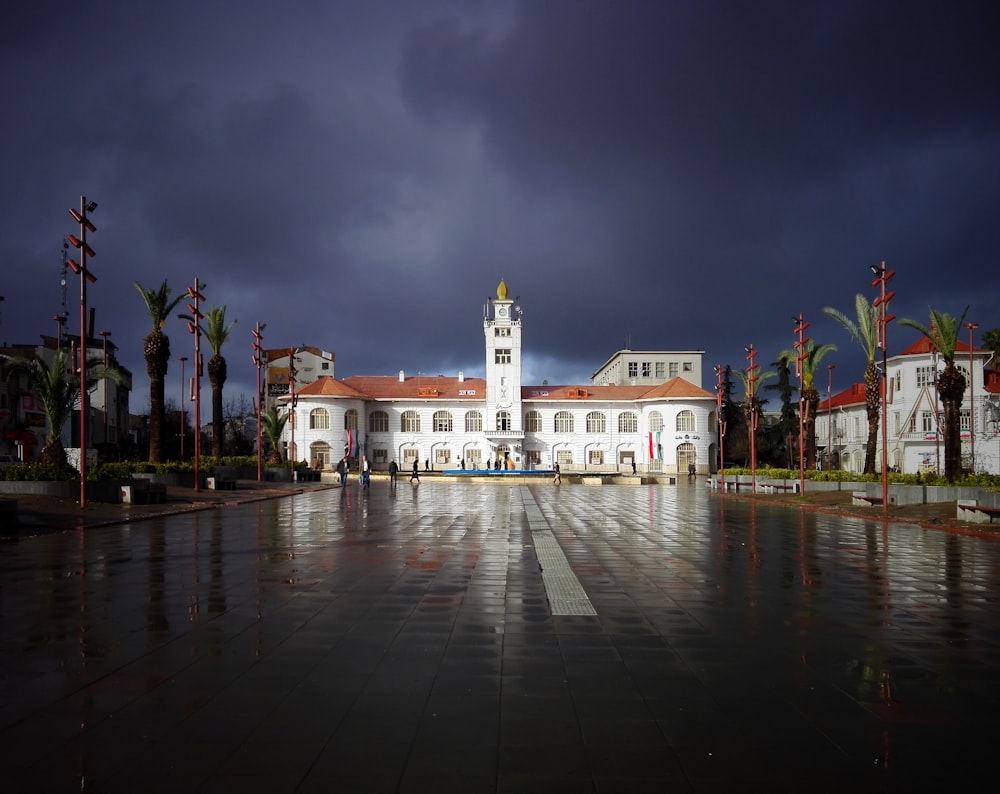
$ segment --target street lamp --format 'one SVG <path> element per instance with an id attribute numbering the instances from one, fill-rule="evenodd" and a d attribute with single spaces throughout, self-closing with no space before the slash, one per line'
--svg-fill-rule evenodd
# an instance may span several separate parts
<path id="1" fill-rule="evenodd" d="M 106 376 L 103 380 L 103 442 L 107 447 L 108 441 L 108 384 Z M 108 338 L 112 332 L 108 331 L 100 331 L 99 334 L 103 339 L 103 364 L 106 371 L 108 364 Z"/>
<path id="2" fill-rule="evenodd" d="M 895 271 L 887 271 L 886 264 L 884 260 L 880 264 L 870 266 L 871 271 L 875 276 L 871 286 L 880 286 L 880 295 L 873 302 L 873 307 L 879 308 L 878 329 L 878 344 L 882 352 L 882 374 L 880 384 L 880 392 L 882 436 L 882 496 L 883 510 L 888 511 L 888 474 L 887 441 L 887 383 L 888 379 L 887 366 L 887 324 L 895 319 L 895 315 L 887 314 L 888 303 L 894 296 L 894 291 L 886 292 L 886 283 L 895 275 Z"/>
<path id="3" fill-rule="evenodd" d="M 979 327 L 978 323 L 969 322 L 964 325 L 969 331 L 969 379 L 970 401 L 970 473 L 975 475 L 975 420 L 974 389 L 973 338 L 974 330 Z"/>
<path id="4" fill-rule="evenodd" d="M 294 435 L 295 431 L 295 409 L 297 405 L 297 398 L 294 393 L 295 389 L 297 370 L 295 366 L 295 348 L 289 348 L 288 380 L 289 384 L 289 409 L 290 431 L 290 439 L 288 452 L 291 482 L 295 482 L 295 473 L 294 469 L 295 461 Z"/>
<path id="5" fill-rule="evenodd" d="M 262 370 L 265 364 L 265 359 L 263 347 L 263 331 L 266 326 L 262 325 L 258 321 L 251 333 L 253 338 L 252 347 L 254 352 L 253 361 L 257 371 L 256 417 L 257 421 L 257 450 L 258 464 L 257 468 L 258 482 L 263 481 L 263 461 L 261 416 L 262 410 Z"/>
<path id="6" fill-rule="evenodd" d="M 749 409 L 750 454 L 751 472 L 751 492 L 756 494 L 756 433 L 758 421 L 755 399 L 758 366 L 755 361 L 758 353 L 751 344 L 745 348 L 747 354 L 746 359 L 750 362 L 747 367 L 747 401 Z"/>
<path id="7" fill-rule="evenodd" d="M 183 460 L 184 456 L 184 448 L 186 428 L 186 418 L 184 406 L 185 398 L 185 363 L 189 358 L 185 356 L 179 356 L 178 360 L 181 366 L 181 386 L 180 409 L 180 459 Z"/>
<path id="8" fill-rule="evenodd" d="M 804 492 L 804 471 L 805 461 L 804 456 L 805 452 L 804 435 L 804 412 L 805 408 L 804 395 L 804 361 L 807 356 L 806 346 L 811 340 L 803 335 L 810 323 L 804 321 L 802 313 L 792 318 L 796 325 L 794 331 L 798 338 L 793 347 L 799 352 L 796 361 L 796 373 L 799 379 L 799 450 L 800 494 Z"/>
<path id="9" fill-rule="evenodd" d="M 80 251 L 80 263 L 69 257 L 66 263 L 75 273 L 80 275 L 80 360 L 79 365 L 80 403 L 80 452 L 79 461 L 80 483 L 80 496 L 79 503 L 81 508 L 86 506 L 87 449 L 87 413 L 89 409 L 89 395 L 86 388 L 87 330 L 86 324 L 87 306 L 87 282 L 96 282 L 96 278 L 87 268 L 87 258 L 96 256 L 95 251 L 86 243 L 87 232 L 96 233 L 96 227 L 87 219 L 87 213 L 93 211 L 98 207 L 95 201 L 88 202 L 85 196 L 80 196 L 80 211 L 70 208 L 69 213 L 79 225 L 80 237 L 71 234 L 66 237 L 68 243 Z"/>
<path id="10" fill-rule="evenodd" d="M 833 435 L 832 430 L 832 382 L 833 372 L 835 365 L 827 363 L 826 367 L 828 371 L 828 433 L 827 456 L 827 469 L 832 470 L 833 459 L 832 440 Z"/>
<path id="11" fill-rule="evenodd" d="M 202 365 L 200 350 L 201 327 L 200 322 L 203 316 L 199 309 L 200 305 L 205 299 L 200 290 L 206 287 L 205 283 L 200 283 L 196 276 L 193 287 L 188 287 L 186 295 L 194 301 L 186 305 L 189 312 L 188 321 L 188 330 L 194 335 L 194 356 L 193 361 L 195 389 L 194 394 L 195 413 L 194 418 L 194 486 L 196 491 L 200 491 L 201 487 L 199 465 L 200 467 L 200 380 Z"/>
<path id="12" fill-rule="evenodd" d="M 726 431 L 726 423 L 723 419 L 724 370 L 721 365 L 715 365 L 715 371 L 717 378 L 716 390 L 717 402 L 717 418 L 719 430 L 719 465 L 720 481 L 723 492 L 725 491 L 725 468 L 724 439 Z"/>

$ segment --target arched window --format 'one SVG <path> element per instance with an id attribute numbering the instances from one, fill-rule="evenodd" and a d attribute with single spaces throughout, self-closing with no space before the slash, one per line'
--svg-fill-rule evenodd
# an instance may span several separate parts
<path id="1" fill-rule="evenodd" d="M 560 411 L 555 416 L 555 432 L 560 433 L 570 433 L 574 432 L 574 422 L 572 414 L 568 411 Z"/>
<path id="2" fill-rule="evenodd" d="M 401 432 L 420 432 L 420 418 L 418 413 L 413 410 L 406 410 L 401 416 Z"/>
<path id="3" fill-rule="evenodd" d="M 450 412 L 441 410 L 434 413 L 433 418 L 433 423 L 432 427 L 434 432 L 452 432 L 453 428 L 453 420 Z"/>
<path id="4" fill-rule="evenodd" d="M 496 415 L 496 430 L 500 432 L 506 432 L 511 430 L 511 414 L 507 411 L 498 411 Z"/>
<path id="5" fill-rule="evenodd" d="M 696 450 L 693 444 L 687 443 L 682 443 L 676 448 L 677 462 L 677 471 L 687 473 L 689 464 L 696 464 Z"/>
<path id="6" fill-rule="evenodd" d="M 468 411 L 465 415 L 465 432 L 482 432 L 482 416 L 480 412 L 474 410 L 472 411 Z"/>
<path id="7" fill-rule="evenodd" d="M 695 416 L 693 412 L 689 410 L 684 410 L 677 415 L 676 426 L 676 430 L 679 432 L 692 432 L 696 429 L 695 420 Z"/>
<path id="8" fill-rule="evenodd" d="M 623 411 L 618 418 L 618 431 L 621 433 L 636 433 L 638 430 L 638 417 L 634 412 L 628 411 Z"/>
<path id="9" fill-rule="evenodd" d="M 531 410 L 526 413 L 524 419 L 526 432 L 542 432 L 542 417 L 540 412 L 536 410 Z"/>
<path id="10" fill-rule="evenodd" d="M 653 411 L 648 414 L 649 428 L 650 432 L 658 432 L 663 431 L 664 423 L 662 414 L 658 411 Z"/>
<path id="11" fill-rule="evenodd" d="M 330 415 L 326 408 L 315 408 L 310 412 L 309 419 L 309 428 L 312 430 L 328 430 L 330 427 Z"/>
<path id="12" fill-rule="evenodd" d="M 718 429 L 717 423 L 718 421 L 718 417 L 717 412 L 713 411 L 709 414 L 709 433 L 716 433 Z"/>
<path id="13" fill-rule="evenodd" d="M 389 416 L 387 412 L 383 411 L 373 411 L 369 418 L 369 433 L 380 433 L 389 432 Z"/>
<path id="14" fill-rule="evenodd" d="M 586 427 L 587 433 L 606 433 L 606 418 L 603 412 L 594 411 L 587 414 L 586 421 Z"/>
<path id="15" fill-rule="evenodd" d="M 358 414 L 356 409 L 349 409 L 345 412 L 344 421 L 344 428 L 356 431 L 358 428 Z"/>

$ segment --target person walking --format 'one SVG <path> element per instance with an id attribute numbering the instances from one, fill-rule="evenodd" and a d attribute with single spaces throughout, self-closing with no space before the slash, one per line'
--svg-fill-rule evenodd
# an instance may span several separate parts
<path id="1" fill-rule="evenodd" d="M 370 466 L 367 457 L 363 455 L 361 463 L 361 484 L 363 489 L 368 489 L 370 484 Z"/>
<path id="2" fill-rule="evenodd" d="M 410 480 L 411 484 L 415 479 L 419 485 L 420 480 L 419 473 L 419 464 L 415 458 L 413 462 L 411 477 Z"/>
<path id="3" fill-rule="evenodd" d="M 347 477 L 349 470 L 349 464 L 348 459 L 344 456 L 338 463 L 336 470 L 339 476 L 341 485 L 342 487 L 346 487 L 347 481 Z"/>
<path id="4" fill-rule="evenodd" d="M 554 476 L 553 483 L 557 485 L 561 484 L 561 473 L 560 466 L 557 461 L 554 465 Z"/>
<path id="5" fill-rule="evenodd" d="M 397 481 L 397 477 L 399 468 L 394 458 L 389 465 L 389 470 L 390 484 L 395 485 Z"/>
<path id="6" fill-rule="evenodd" d="M 635 476 L 637 472 L 637 468 L 634 456 L 631 461 L 631 465 L 632 475 Z"/>

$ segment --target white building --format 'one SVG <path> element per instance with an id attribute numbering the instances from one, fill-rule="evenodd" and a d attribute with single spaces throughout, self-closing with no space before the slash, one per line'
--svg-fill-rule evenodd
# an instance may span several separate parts
<path id="1" fill-rule="evenodd" d="M 701 472 L 709 471 L 716 457 L 717 429 L 716 396 L 680 376 L 655 385 L 525 385 L 521 383 L 522 315 L 502 281 L 484 313 L 483 328 L 486 358 L 486 379 L 458 376 L 354 376 L 339 380 L 326 376 L 295 390 L 297 405 L 284 435 L 296 459 L 329 467 L 342 457 L 350 443 L 352 458 L 365 453 L 376 469 L 385 469 L 393 459 L 406 471 L 416 461 L 421 469 L 483 469 L 487 465 L 529 470 L 550 469 L 558 462 L 563 471 L 630 472 L 633 461 L 642 473 L 686 472 L 690 462 Z M 278 399 L 287 406 L 288 395 Z"/>
<path id="2" fill-rule="evenodd" d="M 635 351 L 626 349 L 617 352 L 591 376 L 592 385 L 655 385 L 680 376 L 700 388 L 702 381 L 702 365 L 703 351 Z"/>
<path id="3" fill-rule="evenodd" d="M 887 424 L 887 460 L 890 467 L 906 473 L 927 472 L 944 473 L 943 410 L 936 391 L 936 373 L 944 369 L 943 360 L 926 338 L 922 336 L 898 355 L 887 358 L 888 392 L 885 420 Z M 993 351 L 969 347 L 967 343 L 958 342 L 955 363 L 967 380 L 966 394 L 961 409 L 961 432 L 963 447 L 963 468 L 973 467 L 979 473 L 1000 473 L 1000 372 L 985 369 Z M 855 472 L 863 472 L 868 431 L 864 383 L 858 383 L 820 403 L 816 423 L 817 446 L 825 450 L 829 443 L 833 450 L 833 467 Z M 882 420 L 880 416 L 876 470 L 881 471 L 882 449 Z"/>

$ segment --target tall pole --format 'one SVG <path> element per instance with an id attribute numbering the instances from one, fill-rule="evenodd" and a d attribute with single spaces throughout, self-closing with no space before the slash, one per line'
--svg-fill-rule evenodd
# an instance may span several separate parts
<path id="1" fill-rule="evenodd" d="M 979 327 L 978 323 L 969 322 L 964 325 L 969 331 L 969 379 L 970 401 L 970 473 L 975 475 L 975 415 L 974 392 L 974 367 L 973 358 L 974 330 Z"/>
<path id="2" fill-rule="evenodd" d="M 833 461 L 833 455 L 832 440 L 833 436 L 832 429 L 832 381 L 834 365 L 829 363 L 826 367 L 828 371 L 828 433 L 827 456 L 827 469 L 832 471 Z"/>
<path id="3" fill-rule="evenodd" d="M 294 393 L 295 391 L 297 370 L 295 366 L 295 348 L 289 348 L 289 361 L 288 370 L 289 392 L 289 410 L 290 440 L 288 453 L 290 470 L 290 478 L 293 483 L 295 480 L 294 472 L 295 460 L 294 438 L 295 434 L 295 411 L 297 399 Z"/>
<path id="4" fill-rule="evenodd" d="M 805 447 L 804 442 L 804 413 L 806 405 L 804 399 L 804 380 L 805 360 L 808 355 L 806 346 L 811 341 L 803 334 L 810 324 L 804 321 L 802 313 L 792 320 L 796 323 L 795 330 L 797 340 L 794 346 L 798 351 L 796 363 L 796 371 L 799 381 L 799 454 L 800 494 L 804 492 Z"/>
<path id="5" fill-rule="evenodd" d="M 254 352 L 253 361 L 257 371 L 256 417 L 257 423 L 257 470 L 258 482 L 263 482 L 262 418 L 262 403 L 263 399 L 262 388 L 262 371 L 265 361 L 263 346 L 263 337 L 262 333 L 265 327 L 258 321 L 251 333 L 253 338 L 252 347 Z"/>
<path id="6" fill-rule="evenodd" d="M 87 282 L 96 282 L 96 278 L 87 268 L 87 258 L 97 256 L 87 242 L 87 231 L 96 232 L 96 228 L 87 218 L 87 212 L 97 208 L 96 202 L 87 202 L 86 197 L 81 195 L 79 212 L 71 207 L 69 213 L 79 225 L 80 237 L 71 234 L 67 236 L 68 243 L 80 251 L 80 264 L 71 258 L 66 261 L 75 274 L 80 274 L 80 338 L 79 353 L 80 423 L 79 427 L 80 443 L 79 469 L 80 475 L 80 492 L 79 503 L 81 508 L 86 506 L 87 448 L 87 414 L 89 410 L 89 395 L 87 388 L 86 360 L 87 356 L 87 327 L 86 323 L 87 305 Z"/>
<path id="7" fill-rule="evenodd" d="M 725 491 L 725 468 L 724 439 L 726 431 L 726 423 L 723 418 L 724 371 L 721 365 L 716 365 L 715 370 L 717 377 L 716 391 L 717 401 L 717 419 L 719 431 L 719 463 L 720 481 L 723 491 Z"/>
<path id="8" fill-rule="evenodd" d="M 180 457 L 183 461 L 186 429 L 186 418 L 184 405 L 185 401 L 185 363 L 189 358 L 185 356 L 179 356 L 178 360 L 181 366 L 181 384 L 180 407 Z"/>
<path id="9" fill-rule="evenodd" d="M 887 324 L 895 319 L 895 315 L 887 315 L 888 302 L 894 297 L 894 291 L 886 292 L 886 283 L 895 275 L 895 271 L 888 271 L 884 259 L 880 264 L 871 266 L 871 271 L 876 277 L 872 282 L 872 286 L 880 286 L 880 295 L 873 301 L 873 305 L 879 309 L 878 330 L 878 345 L 881 349 L 882 355 L 882 369 L 880 389 L 882 443 L 882 497 L 883 511 L 888 511 L 888 467 L 887 444 Z"/>
<path id="10" fill-rule="evenodd" d="M 747 359 L 750 363 L 747 367 L 747 402 L 749 409 L 748 419 L 750 436 L 751 489 L 752 493 L 756 493 L 756 438 L 757 422 L 756 393 L 757 371 L 760 367 L 754 362 L 758 353 L 751 343 L 746 349 L 747 353 Z"/>
<path id="11" fill-rule="evenodd" d="M 200 379 L 202 368 L 202 360 L 200 350 L 200 340 L 201 334 L 200 321 L 203 316 L 200 312 L 200 305 L 205 299 L 201 292 L 206 286 L 195 277 L 194 286 L 187 289 L 187 294 L 194 302 L 187 304 L 189 313 L 188 328 L 194 337 L 194 357 L 193 362 L 194 374 L 194 487 L 196 491 L 201 491 L 200 470 L 200 454 L 201 450 L 200 437 L 201 420 L 200 407 Z"/>

